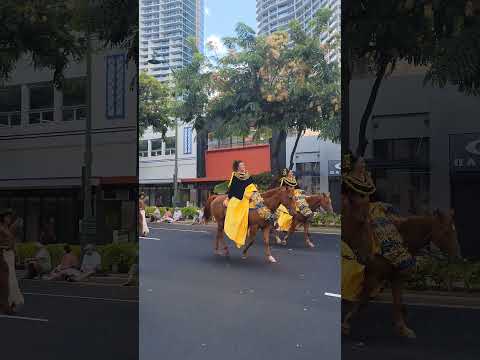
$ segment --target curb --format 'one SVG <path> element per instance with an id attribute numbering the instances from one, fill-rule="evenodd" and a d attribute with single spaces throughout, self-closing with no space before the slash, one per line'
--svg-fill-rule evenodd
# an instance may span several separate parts
<path id="1" fill-rule="evenodd" d="M 459 294 L 455 294 L 443 292 L 433 292 L 421 293 L 405 292 L 403 295 L 404 303 L 407 305 L 434 307 L 459 308 L 464 308 L 480 310 L 480 302 L 478 294 L 469 294 L 465 293 Z M 392 299 L 391 294 L 384 292 L 372 301 L 374 303 L 383 303 L 392 304 Z"/>

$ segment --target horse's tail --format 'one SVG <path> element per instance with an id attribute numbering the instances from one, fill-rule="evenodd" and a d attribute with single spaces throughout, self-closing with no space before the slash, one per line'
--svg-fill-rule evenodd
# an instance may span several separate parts
<path id="1" fill-rule="evenodd" d="M 208 223 L 212 216 L 211 208 L 211 204 L 217 197 L 217 195 L 211 195 L 207 200 L 207 201 L 204 208 L 204 219 L 205 223 Z"/>

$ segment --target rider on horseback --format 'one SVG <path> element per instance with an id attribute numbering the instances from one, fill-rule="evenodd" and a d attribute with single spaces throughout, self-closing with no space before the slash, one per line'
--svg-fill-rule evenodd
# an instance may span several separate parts
<path id="1" fill-rule="evenodd" d="M 243 161 L 237 160 L 233 162 L 233 172 L 228 187 L 228 198 L 224 200 L 224 205 L 227 209 L 225 221 L 225 234 L 236 243 L 239 248 L 245 243 L 246 231 L 242 230 L 247 228 L 241 224 L 248 222 L 248 209 L 256 209 L 261 218 L 273 224 L 276 219 L 275 214 L 270 211 L 265 205 L 263 200 L 257 188 L 247 170 Z"/>
<path id="2" fill-rule="evenodd" d="M 294 189 L 294 198 L 298 212 L 306 218 L 309 223 L 313 220 L 313 212 L 308 205 L 304 191 L 300 188 L 298 184 L 293 171 L 288 169 L 283 169 L 280 174 L 278 181 L 278 186 L 282 186 Z M 285 207 L 281 205 L 277 210 L 278 222 L 281 231 L 289 231 L 293 219 Z"/>

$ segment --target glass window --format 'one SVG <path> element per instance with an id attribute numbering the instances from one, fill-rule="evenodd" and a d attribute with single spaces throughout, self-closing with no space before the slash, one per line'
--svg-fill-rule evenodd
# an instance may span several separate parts
<path id="1" fill-rule="evenodd" d="M 86 97 L 87 87 L 87 82 L 85 77 L 80 78 L 74 78 L 66 79 L 63 89 L 63 106 L 71 106 L 86 105 L 87 101 Z"/>
<path id="2" fill-rule="evenodd" d="M 148 155 L 148 141 L 146 140 L 140 140 L 139 143 L 139 156 L 142 157 L 147 157 Z"/>
<path id="3" fill-rule="evenodd" d="M 2 88 L 0 90 L 0 113 L 21 111 L 21 86 L 11 86 L 10 87 Z"/>
<path id="4" fill-rule="evenodd" d="M 162 139 L 155 139 L 151 141 L 151 145 L 152 149 L 151 154 L 153 156 L 161 156 L 162 154 L 162 147 L 163 143 Z"/>
<path id="5" fill-rule="evenodd" d="M 296 174 L 300 187 L 308 193 L 316 193 L 320 192 L 320 162 L 307 162 L 303 163 L 296 163 Z"/>
<path id="6" fill-rule="evenodd" d="M 176 150 L 176 144 L 175 137 L 166 137 L 165 140 L 165 155 L 174 155 Z"/>
<path id="7" fill-rule="evenodd" d="M 374 140 L 374 156 L 377 160 L 386 161 L 408 161 L 429 162 L 429 138 L 408 138 L 406 139 L 390 139 Z"/>
<path id="8" fill-rule="evenodd" d="M 54 104 L 54 92 L 53 85 L 50 83 L 46 84 L 36 85 L 30 85 L 30 109 L 42 109 L 53 108 Z"/>

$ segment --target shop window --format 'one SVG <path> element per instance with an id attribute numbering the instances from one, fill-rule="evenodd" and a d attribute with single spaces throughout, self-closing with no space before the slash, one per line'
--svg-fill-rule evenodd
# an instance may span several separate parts
<path id="1" fill-rule="evenodd" d="M 9 86 L 11 87 L 1 88 L 0 91 L 0 126 L 21 126 L 21 86 Z"/>
<path id="2" fill-rule="evenodd" d="M 146 140 L 140 140 L 139 143 L 139 156 L 142 157 L 147 157 L 148 155 L 148 141 Z"/>
<path id="3" fill-rule="evenodd" d="M 166 137 L 165 140 L 165 155 L 175 155 L 176 149 L 176 142 L 175 137 Z"/>
<path id="4" fill-rule="evenodd" d="M 29 87 L 30 102 L 29 123 L 32 124 L 48 123 L 54 121 L 54 88 L 52 83 L 46 83 L 42 84 L 36 84 Z"/>
<path id="5" fill-rule="evenodd" d="M 87 82 L 85 76 L 80 78 L 74 78 L 66 79 L 63 88 L 63 121 L 86 120 L 87 102 L 86 96 L 87 92 Z"/>
<path id="6" fill-rule="evenodd" d="M 162 155 L 162 151 L 163 143 L 162 139 L 153 139 L 155 140 L 151 140 L 151 156 L 160 156 Z"/>

